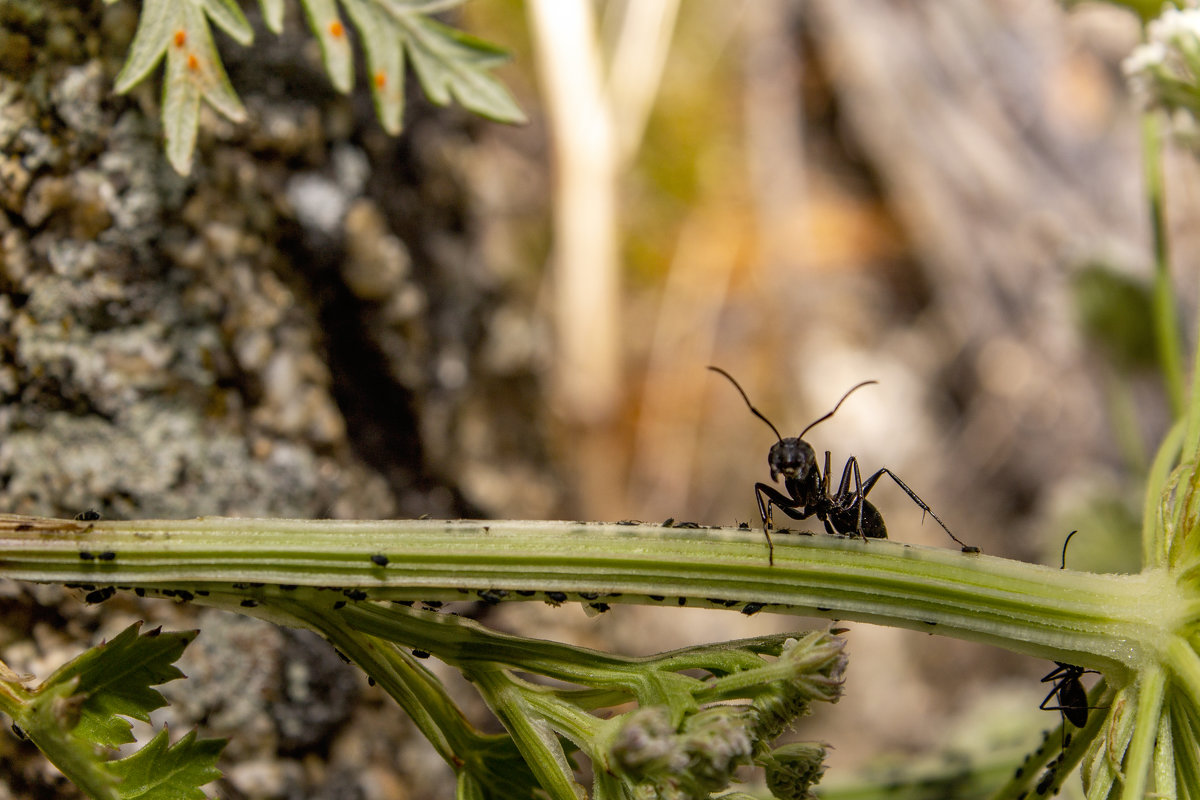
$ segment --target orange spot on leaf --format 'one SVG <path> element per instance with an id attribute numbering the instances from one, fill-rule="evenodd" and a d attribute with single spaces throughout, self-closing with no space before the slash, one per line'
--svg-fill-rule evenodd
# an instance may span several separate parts
<path id="1" fill-rule="evenodd" d="M 173 39 L 174 43 L 177 48 L 182 48 L 186 42 L 187 38 L 186 31 L 182 29 L 175 31 Z"/>
<path id="2" fill-rule="evenodd" d="M 334 20 L 329 25 L 328 29 L 331 36 L 335 38 L 342 38 L 345 33 L 344 25 L 338 20 Z"/>
<path id="3" fill-rule="evenodd" d="M 387 76 L 385 72 L 379 71 L 374 76 L 374 82 L 376 87 L 380 89 L 384 88 L 387 83 Z"/>
<path id="4" fill-rule="evenodd" d="M 187 63 L 188 69 L 194 72 L 199 70 L 200 64 L 199 60 L 196 55 L 192 54 L 188 55 Z"/>

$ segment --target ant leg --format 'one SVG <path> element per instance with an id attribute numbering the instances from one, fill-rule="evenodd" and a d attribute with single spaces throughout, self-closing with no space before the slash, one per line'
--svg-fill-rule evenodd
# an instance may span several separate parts
<path id="1" fill-rule="evenodd" d="M 925 502 L 894 473 L 890 469 L 882 468 L 871 476 L 863 483 L 859 497 L 863 498 L 884 474 L 888 475 L 924 512 L 929 514 L 940 525 L 950 538 L 961 546 L 964 552 L 979 552 L 979 548 L 967 545 L 950 531 L 948 527 Z"/>
<path id="2" fill-rule="evenodd" d="M 776 507 L 788 516 L 794 519 L 801 520 L 805 519 L 815 513 L 802 507 L 795 498 L 788 497 L 771 485 L 760 482 L 755 484 L 756 499 L 763 522 L 763 531 L 768 543 L 769 551 L 769 565 L 773 565 L 773 542 L 768 531 L 772 524 L 772 507 Z"/>
<path id="3" fill-rule="evenodd" d="M 852 455 L 846 463 L 837 492 L 831 499 L 840 507 L 848 495 L 851 477 L 853 477 L 855 488 L 854 503 L 857 507 L 856 526 L 855 530 L 865 542 L 867 538 L 862 525 L 865 494 L 869 489 L 871 485 L 864 487 L 857 458 Z M 826 467 L 827 473 L 829 468 L 828 462 L 829 454 L 827 450 L 826 456 L 827 462 Z"/>

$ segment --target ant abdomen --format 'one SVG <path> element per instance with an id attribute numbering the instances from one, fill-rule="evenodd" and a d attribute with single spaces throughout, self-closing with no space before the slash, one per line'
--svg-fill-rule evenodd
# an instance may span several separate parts
<path id="1" fill-rule="evenodd" d="M 847 508 L 835 509 L 830 512 L 829 519 L 835 529 L 840 533 L 848 535 L 855 535 L 861 530 L 863 538 L 875 538 L 884 539 L 888 538 L 886 527 L 882 515 L 874 505 L 868 501 L 863 500 L 861 506 L 861 528 L 859 528 L 859 505 L 854 504 Z"/>

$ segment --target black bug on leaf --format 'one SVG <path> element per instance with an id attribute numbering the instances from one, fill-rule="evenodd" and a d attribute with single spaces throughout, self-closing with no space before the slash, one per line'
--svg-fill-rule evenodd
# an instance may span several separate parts
<path id="1" fill-rule="evenodd" d="M 965 552 L 978 553 L 980 548 L 967 545 L 955 536 L 941 519 L 891 470 L 883 467 L 863 481 L 857 457 L 849 456 L 836 490 L 831 490 L 831 452 L 826 450 L 823 471 L 817 463 L 815 449 L 802 438 L 812 428 L 833 416 L 848 397 L 858 389 L 878 382 L 872 380 L 859 383 L 846 392 L 831 411 L 812 422 L 795 437 L 784 438 L 769 419 L 753 406 L 743 389 L 729 373 L 711 365 L 709 369 L 725 377 L 740 394 L 750 411 L 770 428 L 778 440 L 769 450 L 768 461 L 772 479 L 777 482 L 782 475 L 785 493 L 770 484 L 759 482 L 754 485 L 756 499 L 768 545 L 769 563 L 773 565 L 772 509 L 777 508 L 793 519 L 802 520 L 815 516 L 824 523 L 826 531 L 831 534 L 857 535 L 863 539 L 888 537 L 881 513 L 865 497 L 883 476 L 888 476 L 926 513 L 930 515 Z"/>

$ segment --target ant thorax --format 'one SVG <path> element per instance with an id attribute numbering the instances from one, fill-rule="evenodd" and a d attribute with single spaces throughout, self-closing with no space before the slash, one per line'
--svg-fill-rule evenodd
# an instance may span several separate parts
<path id="1" fill-rule="evenodd" d="M 816 466 L 815 450 L 808 443 L 799 438 L 792 437 L 779 439 L 769 450 L 768 458 L 772 479 L 777 481 L 780 474 L 789 479 L 803 479 L 812 473 Z"/>

